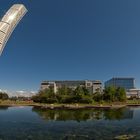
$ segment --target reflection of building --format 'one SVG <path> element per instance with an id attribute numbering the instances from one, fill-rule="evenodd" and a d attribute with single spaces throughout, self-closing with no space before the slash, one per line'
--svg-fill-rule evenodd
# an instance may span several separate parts
<path id="1" fill-rule="evenodd" d="M 113 86 L 116 87 L 121 87 L 127 90 L 132 89 L 136 88 L 135 87 L 134 83 L 135 84 L 134 80 L 135 82 L 134 78 L 119 78 L 115 77 L 117 78 L 113 78 L 105 82 L 105 87 Z"/>
<path id="2" fill-rule="evenodd" d="M 0 54 L 1 54 L 5 46 L 5 45 L 14 29 L 15 29 L 16 26 L 25 14 L 26 14 L 27 10 L 24 6 L 23 4 L 14 4 L 6 13 L 2 19 L 0 21 Z"/>
<path id="3" fill-rule="evenodd" d="M 75 81 L 43 81 L 41 84 L 41 90 L 48 89 L 46 88 L 53 87 L 55 94 L 59 88 L 64 87 L 68 87 L 74 89 L 79 86 L 83 86 L 87 88 L 88 90 L 89 88 L 90 93 L 95 93 L 97 91 L 101 92 L 102 90 L 102 85 L 101 81 L 89 80 L 79 80 Z"/>

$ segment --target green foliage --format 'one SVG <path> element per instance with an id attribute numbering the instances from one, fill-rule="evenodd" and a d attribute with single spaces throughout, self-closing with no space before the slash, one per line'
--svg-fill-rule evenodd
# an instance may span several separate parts
<path id="1" fill-rule="evenodd" d="M 32 99 L 34 102 L 45 103 L 79 103 L 90 104 L 94 102 L 92 101 L 101 102 L 99 103 L 106 101 L 108 102 L 121 101 L 121 102 L 126 101 L 126 94 L 124 89 L 123 88 L 119 88 L 111 87 L 105 88 L 104 92 L 102 95 L 98 90 L 96 93 L 92 94 L 84 87 L 79 86 L 75 89 L 72 89 L 64 86 L 64 87 L 59 88 L 57 93 L 54 93 L 54 91 L 51 87 L 42 91 L 38 91 L 40 92 L 36 95 L 32 97 Z"/>
<path id="2" fill-rule="evenodd" d="M 64 96 L 61 101 L 60 103 L 77 103 L 78 102 L 78 98 L 75 96 Z"/>
<path id="3" fill-rule="evenodd" d="M 119 101 L 126 101 L 126 94 L 124 89 L 122 88 L 118 88 L 117 91 L 117 97 Z"/>
<path id="4" fill-rule="evenodd" d="M 103 100 L 103 95 L 101 93 L 97 92 L 94 94 L 93 95 L 93 100 L 97 102 L 99 102 Z"/>
<path id="5" fill-rule="evenodd" d="M 116 96 L 116 88 L 112 86 L 110 87 L 106 87 L 104 91 L 104 100 L 111 101 L 115 101 L 115 96 L 116 98 L 115 94 Z"/>
<path id="6" fill-rule="evenodd" d="M 50 89 L 46 89 L 42 91 L 38 91 L 40 92 L 36 95 L 32 97 L 32 99 L 34 102 L 45 103 L 53 103 L 57 102 L 57 101 L 56 97 L 52 88 L 48 88 Z"/>
<path id="7" fill-rule="evenodd" d="M 79 96 L 80 98 L 83 94 L 84 96 L 84 91 L 82 87 L 78 86 L 74 91 L 74 95 L 78 97 Z"/>
<path id="8" fill-rule="evenodd" d="M 118 101 L 122 101 L 120 102 L 125 101 L 126 101 L 126 93 L 124 88 L 118 87 L 119 88 L 111 87 L 106 87 L 104 91 L 103 98 L 104 100 L 109 101 L 113 101 L 111 102 Z"/>
<path id="9" fill-rule="evenodd" d="M 58 89 L 57 96 L 56 95 L 58 102 L 59 103 L 92 103 L 92 99 L 87 97 L 89 97 L 89 95 L 90 95 L 88 90 L 84 87 L 82 87 L 78 86 L 77 88 L 72 90 L 72 89 L 65 87 L 61 87 L 63 88 Z"/>
<path id="10" fill-rule="evenodd" d="M 93 100 L 91 97 L 92 96 L 84 96 L 83 98 L 79 100 L 79 103 L 88 104 L 92 104 Z"/>
<path id="11" fill-rule="evenodd" d="M 73 94 L 73 90 L 70 88 L 66 88 L 68 87 L 64 86 L 60 88 L 59 87 L 57 94 L 62 95 L 72 95 Z"/>

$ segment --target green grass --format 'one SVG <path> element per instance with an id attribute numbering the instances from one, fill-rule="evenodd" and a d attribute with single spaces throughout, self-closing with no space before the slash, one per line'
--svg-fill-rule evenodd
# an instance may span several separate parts
<path id="1" fill-rule="evenodd" d="M 133 104 L 140 105 L 140 99 L 135 99 L 131 100 L 127 100 L 127 102 L 125 103 L 129 104 Z"/>
<path id="2" fill-rule="evenodd" d="M 35 106 L 33 105 L 38 106 L 43 106 L 45 105 L 57 107 L 58 106 L 66 106 L 64 105 L 69 106 L 69 105 L 72 106 L 80 106 L 78 107 L 82 106 L 80 107 L 87 106 L 113 106 L 117 105 L 115 106 L 120 105 L 140 105 L 140 99 L 136 99 L 132 100 L 128 100 L 125 102 L 107 102 L 103 101 L 99 102 L 95 102 L 95 101 L 91 104 L 83 104 L 79 103 L 65 104 L 54 103 L 54 104 L 37 103 L 36 103 L 32 101 L 20 101 L 16 100 L 18 101 L 6 100 L 0 100 L 0 105 L 4 105 L 15 106 L 13 105 L 17 106 L 20 105 L 18 106 L 22 105 L 27 106 L 25 105 L 29 106 L 27 105 L 32 106 L 32 105 Z"/>

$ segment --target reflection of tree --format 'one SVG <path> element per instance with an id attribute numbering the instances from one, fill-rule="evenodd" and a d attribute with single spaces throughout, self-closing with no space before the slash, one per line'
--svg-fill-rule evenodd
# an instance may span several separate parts
<path id="1" fill-rule="evenodd" d="M 96 120 L 104 119 L 115 120 L 119 120 L 128 118 L 132 118 L 133 116 L 133 110 L 132 112 L 129 108 L 113 109 L 87 109 L 71 110 L 51 110 L 41 109 L 38 107 L 33 107 L 32 111 L 36 112 L 38 114 L 43 118 L 48 121 L 49 120 L 65 121 L 70 120 L 75 120 L 79 122 L 79 121 Z"/>
<path id="2" fill-rule="evenodd" d="M 10 106 L 0 106 L 0 110 L 7 110 L 9 107 Z"/>
<path id="3" fill-rule="evenodd" d="M 89 110 L 50 110 L 40 109 L 37 107 L 33 107 L 33 109 L 32 110 L 37 113 L 43 118 L 47 120 L 58 120 L 63 121 L 70 120 L 83 121 L 81 120 L 85 121 L 89 119 L 92 114 L 93 113 Z"/>
<path id="4" fill-rule="evenodd" d="M 128 119 L 132 119 L 133 117 L 133 110 L 131 110 L 128 108 L 121 108 L 119 109 L 109 109 L 104 111 L 104 115 L 105 119 L 112 120 L 117 120 Z"/>
<path id="5" fill-rule="evenodd" d="M 118 120 L 122 119 L 123 114 L 123 110 L 121 109 L 113 109 L 109 110 L 105 110 L 104 115 L 105 119 L 114 120 Z"/>

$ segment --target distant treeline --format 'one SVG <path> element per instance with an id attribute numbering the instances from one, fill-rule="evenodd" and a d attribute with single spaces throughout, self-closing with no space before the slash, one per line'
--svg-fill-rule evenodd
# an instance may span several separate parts
<path id="1" fill-rule="evenodd" d="M 9 100 L 7 99 L 14 101 L 18 101 L 16 100 L 21 101 L 31 100 L 31 97 L 22 97 L 24 96 L 20 97 L 22 96 L 19 97 L 15 96 L 9 97 L 7 93 L 5 92 L 0 92 L 0 100 Z"/>
<path id="2" fill-rule="evenodd" d="M 63 87 L 59 88 L 57 93 L 54 93 L 54 91 L 51 87 L 47 89 L 39 91 L 40 92 L 36 95 L 32 97 L 32 99 L 34 102 L 43 103 L 83 103 L 90 104 L 96 102 L 105 102 L 103 101 L 110 102 L 125 102 L 126 100 L 126 93 L 124 88 L 106 87 L 102 93 L 101 92 L 97 90 L 94 94 L 91 94 L 87 88 L 78 86 L 76 89 L 72 89 L 67 87 Z"/>

